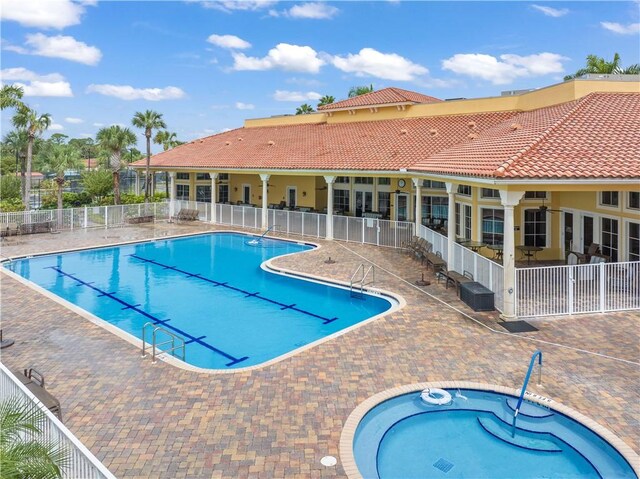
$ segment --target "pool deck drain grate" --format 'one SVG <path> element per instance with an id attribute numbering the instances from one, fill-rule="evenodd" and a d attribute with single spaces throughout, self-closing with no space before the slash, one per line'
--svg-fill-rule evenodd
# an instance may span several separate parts
<path id="1" fill-rule="evenodd" d="M 450 462 L 443 458 L 441 458 L 433 464 L 434 467 L 444 472 L 444 473 L 448 473 L 454 466 L 454 464 Z"/>

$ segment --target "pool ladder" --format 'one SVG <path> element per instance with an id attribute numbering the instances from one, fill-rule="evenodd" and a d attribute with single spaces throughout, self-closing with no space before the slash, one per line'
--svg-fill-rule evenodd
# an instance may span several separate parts
<path id="1" fill-rule="evenodd" d="M 361 263 L 351 277 L 350 282 L 350 294 L 352 297 L 357 296 L 354 292 L 354 288 L 359 289 L 360 298 L 362 297 L 364 290 L 365 285 L 369 284 L 373 285 L 375 281 L 375 270 L 373 265 L 369 265 L 367 269 L 367 264 Z M 367 284 L 367 279 L 371 274 L 371 280 Z M 356 279 L 358 275 L 360 275 L 360 279 Z"/>
<path id="2" fill-rule="evenodd" d="M 525 395 L 527 386 L 534 366 L 536 358 L 538 359 L 539 368 L 538 369 L 538 385 L 541 385 L 542 365 L 542 351 L 536 350 L 532 356 L 530 362 L 524 381 L 519 398 L 518 402 L 514 411 L 513 419 L 512 424 L 512 437 L 515 437 L 517 417 Z"/>
<path id="3" fill-rule="evenodd" d="M 185 345 L 185 340 L 181 337 L 171 332 L 166 329 L 151 322 L 147 322 L 143 327 L 142 332 L 142 357 L 145 358 L 147 354 L 146 350 L 149 343 L 152 353 L 152 363 L 156 363 L 157 352 L 160 346 L 171 344 L 170 349 L 160 349 L 160 353 L 168 353 L 185 361 L 186 350 Z M 159 332 L 164 334 L 170 338 L 168 340 L 158 343 L 157 340 L 157 336 Z M 147 330 L 153 328 L 151 334 L 151 343 L 146 342 L 146 334 Z M 181 358 L 177 353 L 181 352 Z"/>

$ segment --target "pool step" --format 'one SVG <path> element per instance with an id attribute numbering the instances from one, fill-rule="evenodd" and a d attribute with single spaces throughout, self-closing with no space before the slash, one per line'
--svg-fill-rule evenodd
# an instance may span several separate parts
<path id="1" fill-rule="evenodd" d="M 477 417 L 478 422 L 485 431 L 501 441 L 516 447 L 536 451 L 554 453 L 563 451 L 552 441 L 539 436 L 549 436 L 545 433 L 536 433 L 520 429 L 516 429 L 515 437 L 512 437 L 512 428 L 496 418 L 484 417 Z"/>
<path id="2" fill-rule="evenodd" d="M 519 412 L 519 416 L 520 415 L 533 418 L 544 418 L 552 416 L 554 414 L 548 409 L 543 406 L 528 402 L 527 402 L 525 397 L 525 401 L 521 405 Z M 508 407 L 511 411 L 515 411 L 517 404 L 517 399 L 513 398 L 507 398 L 506 403 Z"/>

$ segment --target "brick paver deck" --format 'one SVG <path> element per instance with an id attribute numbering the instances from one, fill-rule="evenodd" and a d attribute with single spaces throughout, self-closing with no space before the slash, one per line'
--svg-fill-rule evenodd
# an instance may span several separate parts
<path id="1" fill-rule="evenodd" d="M 341 466 L 326 468 L 319 463 L 323 455 L 339 456 L 338 446 L 343 422 L 360 402 L 379 391 L 408 383 L 445 380 L 471 380 L 519 388 L 533 350 L 544 350 L 543 386 L 530 388 L 581 412 L 611 430 L 637 451 L 640 447 L 640 315 L 636 312 L 530 321 L 541 331 L 518 335 L 507 334 L 497 323 L 497 315 L 474 313 L 457 300 L 452 289 L 446 290 L 429 274 L 432 284 L 422 289 L 412 285 L 422 270 L 417 262 L 399 251 L 349 243 L 319 241 L 321 249 L 273 261 L 275 265 L 346 281 L 363 257 L 377 265 L 376 286 L 402 295 L 408 303 L 404 309 L 271 366 L 254 371 L 229 374 L 204 374 L 191 372 L 160 362 L 154 365 L 140 358 L 139 349 L 7 276 L 2 274 L 2 329 L 16 344 L 2 352 L 2 361 L 13 370 L 32 365 L 46 374 L 48 389 L 61 400 L 66 424 L 116 476 L 130 478 L 226 478 L 342 477 Z M 41 235 L 6 240 L 1 251 L 3 257 L 212 229 L 207 226 L 159 225 Z M 323 262 L 329 255 L 337 262 L 331 266 Z M 442 302 L 451 302 L 458 312 Z"/>

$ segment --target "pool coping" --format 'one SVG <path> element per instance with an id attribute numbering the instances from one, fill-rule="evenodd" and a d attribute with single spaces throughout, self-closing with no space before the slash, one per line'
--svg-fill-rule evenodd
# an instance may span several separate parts
<path id="1" fill-rule="evenodd" d="M 300 347 L 264 362 L 252 366 L 230 369 L 214 369 L 195 366 L 165 353 L 158 354 L 155 358 L 181 369 L 193 372 L 208 374 L 230 374 L 246 372 L 265 368 L 327 342 L 362 326 L 398 311 L 406 306 L 406 300 L 399 294 L 376 288 L 363 288 L 364 292 L 375 295 L 389 298 L 392 305 L 390 309 Z M 101 318 L 11 271 L 4 267 L 0 267 L 0 272 L 41 294 L 51 300 L 77 314 L 85 319 L 133 345 L 142 351 L 142 340 Z M 169 240 L 210 234 L 233 233 L 261 238 L 260 234 L 230 229 L 224 229 L 174 235 L 167 235 L 159 238 L 141 239 L 113 243 L 97 246 L 91 246 L 9 257 L 0 260 L 0 265 L 17 260 L 49 255 L 62 254 L 134 244 Z M 261 268 L 270 273 L 328 285 L 345 289 L 349 288 L 349 283 L 316 275 L 306 274 L 285 268 L 278 268 L 271 264 L 274 260 L 297 254 L 303 254 L 322 248 L 322 244 L 281 237 L 275 235 L 268 238 L 294 243 L 314 246 L 312 250 L 295 252 L 277 256 L 260 263 Z"/>
<path id="2" fill-rule="evenodd" d="M 426 388 L 457 389 L 471 389 L 519 396 L 521 390 L 509 387 L 469 381 L 436 381 L 404 385 L 386 390 L 371 396 L 358 405 L 350 414 L 344 424 L 339 443 L 339 453 L 343 469 L 349 479 L 364 479 L 358 469 L 353 452 L 353 443 L 357 427 L 366 414 L 376 406 L 388 400 L 401 395 L 418 392 Z M 638 477 L 640 477 L 640 456 L 628 445 L 621 439 L 606 428 L 579 412 L 552 399 L 535 394 L 528 394 L 526 399 L 530 401 L 552 409 L 580 423 L 601 437 L 614 447 L 624 458 Z"/>

